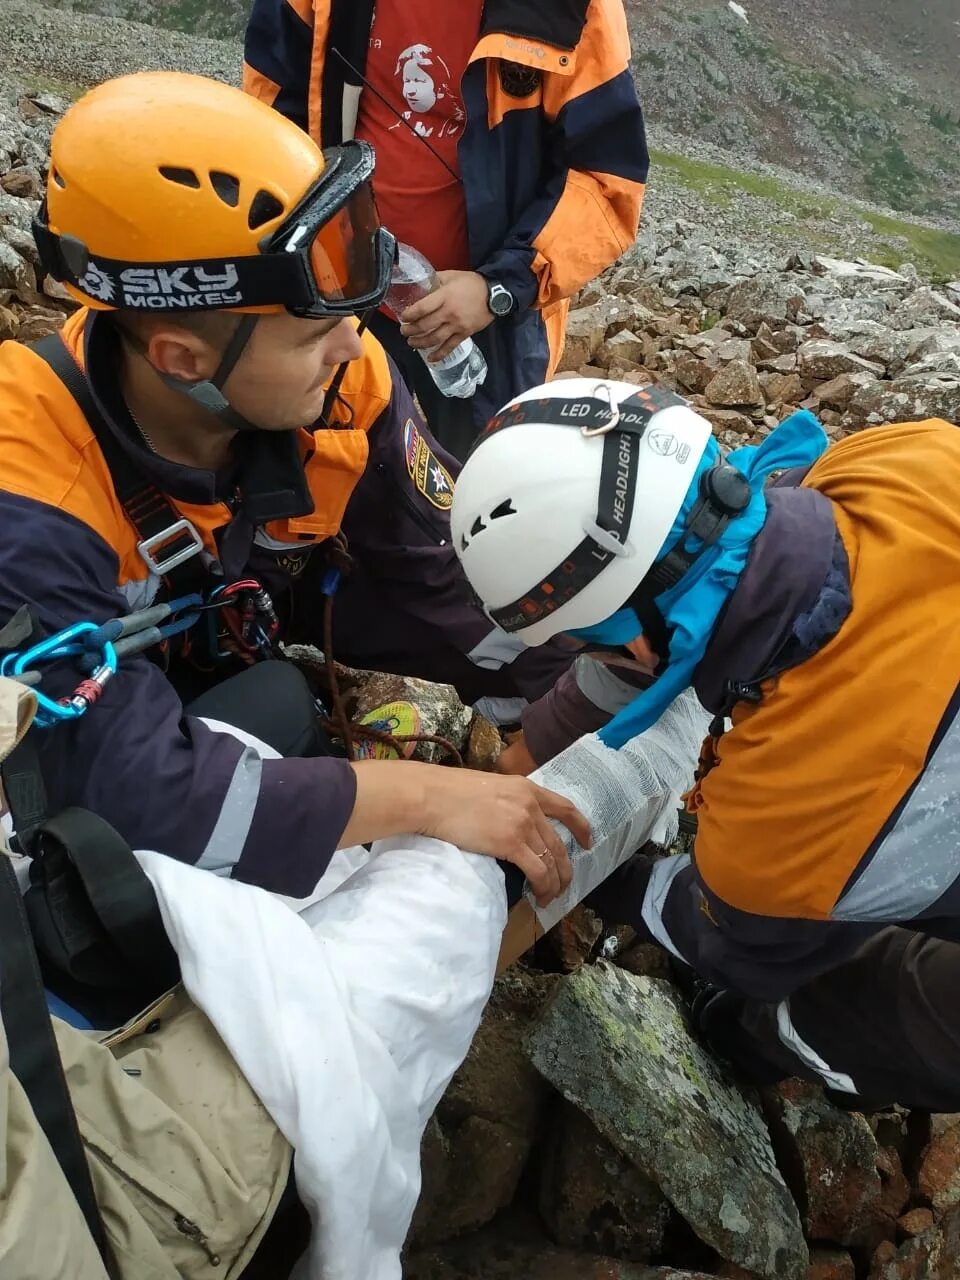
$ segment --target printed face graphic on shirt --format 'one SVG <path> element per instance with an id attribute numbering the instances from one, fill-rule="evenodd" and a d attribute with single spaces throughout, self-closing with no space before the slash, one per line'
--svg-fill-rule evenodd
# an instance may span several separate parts
<path id="1" fill-rule="evenodd" d="M 433 110 L 437 100 L 436 86 L 432 78 L 423 67 L 412 59 L 406 62 L 403 71 L 403 96 L 411 111 L 418 114 L 425 114 Z"/>
<path id="2" fill-rule="evenodd" d="M 408 109 L 402 115 L 421 137 L 454 137 L 462 128 L 465 115 L 459 96 L 453 89 L 451 72 L 446 62 L 427 45 L 420 43 L 407 48 L 398 55 L 395 73 L 401 85 L 401 92 Z"/>

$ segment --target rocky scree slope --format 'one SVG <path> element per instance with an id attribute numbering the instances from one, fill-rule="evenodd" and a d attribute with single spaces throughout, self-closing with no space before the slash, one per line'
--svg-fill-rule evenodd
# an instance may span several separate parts
<path id="1" fill-rule="evenodd" d="M 666 953 L 623 930 L 607 937 L 601 921 L 581 908 L 543 940 L 530 959 L 500 980 L 474 1045 L 429 1125 L 424 1145 L 424 1191 L 404 1263 L 407 1280 L 769 1280 L 951 1280 L 960 1273 L 960 1116 L 928 1116 L 895 1110 L 869 1117 L 836 1110 L 815 1086 L 791 1081 L 760 1093 L 742 1086 L 690 1036 L 685 1002 Z M 648 227 L 631 255 L 582 293 L 571 316 L 565 367 L 589 377 L 615 376 L 637 384 L 655 378 L 679 389 L 709 418 L 724 445 L 756 442 L 801 404 L 816 409 L 835 438 L 872 424 L 936 414 L 960 423 L 960 282 L 933 289 L 909 266 L 897 271 L 809 255 L 782 260 L 729 247 L 723 236 L 676 218 Z M 0 96 L 0 339 L 29 340 L 57 329 L 71 308 L 58 285 L 40 276 L 28 227 L 39 197 L 52 126 L 66 104 L 51 93 Z"/>
<path id="2" fill-rule="evenodd" d="M 782 166 L 804 177 L 896 209 L 956 219 L 960 180 L 960 11 L 952 0 L 917 6 L 910 0 L 892 0 L 880 7 L 862 0 L 796 5 L 767 0 L 745 0 L 746 21 L 723 0 L 627 0 L 634 50 L 634 67 L 657 146 L 669 136 L 721 146 L 733 167 L 748 167 L 758 160 Z"/>
<path id="3" fill-rule="evenodd" d="M 711 229 L 725 249 L 770 255 L 771 264 L 795 250 L 862 255 L 895 267 L 904 261 L 914 262 L 922 273 L 948 281 L 960 275 L 960 236 L 910 219 L 894 218 L 889 210 L 841 198 L 808 177 L 799 177 L 755 163 L 753 173 L 730 167 L 730 157 L 720 148 L 698 139 L 672 137 L 657 124 L 654 138 L 665 150 L 656 153 L 644 216 L 644 228 L 662 231 L 678 218 Z M 51 90 L 74 98 L 88 85 L 131 70 L 163 68 L 188 70 L 235 83 L 239 75 L 240 49 L 238 42 L 193 37 L 115 18 L 97 18 L 38 4 L 35 0 L 5 0 L 0 7 L 0 97 L 15 104 L 24 91 Z"/>
<path id="4" fill-rule="evenodd" d="M 899 210 L 954 216 L 960 184 L 960 14 L 953 0 L 928 0 L 921 8 L 911 0 L 891 0 L 879 7 L 864 0 L 812 0 L 800 6 L 776 0 L 750 0 L 736 13 L 725 0 L 625 0 L 635 49 L 634 68 L 659 146 L 669 136 L 718 145 L 729 153 L 736 168 L 758 161 L 779 164 Z M 240 40 L 250 7 L 248 0 L 45 0 L 78 13 L 119 17 L 201 35 Z"/>

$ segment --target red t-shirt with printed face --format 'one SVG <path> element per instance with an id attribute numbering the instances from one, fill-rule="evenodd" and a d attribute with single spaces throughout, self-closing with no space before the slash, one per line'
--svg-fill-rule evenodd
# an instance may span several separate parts
<path id="1" fill-rule="evenodd" d="M 372 28 L 366 74 L 370 82 L 395 110 L 391 111 L 375 94 L 365 89 L 361 95 L 356 136 L 371 143 L 378 154 L 374 186 L 382 223 L 402 241 L 420 250 L 438 270 L 470 268 L 466 210 L 462 184 L 424 144 L 424 138 L 454 174 L 459 175 L 458 144 L 464 132 L 465 117 L 460 84 L 479 35 L 484 0 L 377 0 Z"/>

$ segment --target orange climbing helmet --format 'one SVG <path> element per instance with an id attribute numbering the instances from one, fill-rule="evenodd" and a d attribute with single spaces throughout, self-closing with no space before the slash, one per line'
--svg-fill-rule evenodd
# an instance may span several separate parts
<path id="1" fill-rule="evenodd" d="M 371 187 L 375 156 L 370 145 L 354 141 L 323 151 L 296 125 L 238 89 L 202 77 L 172 72 L 139 73 L 108 81 L 83 96 L 67 113 L 53 134 L 47 195 L 33 226 L 43 265 L 78 300 L 97 310 L 288 312 L 305 317 L 347 316 L 377 306 L 385 295 L 395 254 L 395 240 L 381 227 Z"/>

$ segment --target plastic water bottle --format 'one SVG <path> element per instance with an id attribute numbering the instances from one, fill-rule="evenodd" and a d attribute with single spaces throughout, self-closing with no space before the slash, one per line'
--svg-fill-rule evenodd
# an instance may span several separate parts
<path id="1" fill-rule="evenodd" d="M 465 399 L 471 396 L 486 377 L 487 365 L 483 355 L 472 338 L 468 338 L 440 361 L 431 363 L 428 358 L 430 352 L 424 349 L 420 352 L 439 390 L 447 397 Z M 435 270 L 429 261 L 416 249 L 401 243 L 392 276 L 392 283 L 384 301 L 399 319 L 407 308 L 435 290 L 439 284 Z"/>

